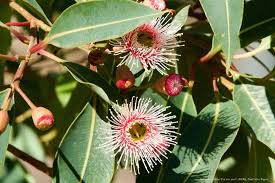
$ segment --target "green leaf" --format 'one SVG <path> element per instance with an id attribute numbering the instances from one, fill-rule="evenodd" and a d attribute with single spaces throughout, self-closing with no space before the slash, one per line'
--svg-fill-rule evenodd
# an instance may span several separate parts
<path id="1" fill-rule="evenodd" d="M 48 24 L 51 25 L 52 25 L 51 21 L 49 20 L 40 6 L 36 1 L 37 0 L 19 0 L 19 3 L 23 5 L 31 12 L 32 12 Z"/>
<path id="2" fill-rule="evenodd" d="M 33 179 L 24 168 L 20 163 L 20 162 L 13 158 L 7 158 L 5 165 L 5 174 L 2 176 L 0 176 L 0 182 L 3 183 L 34 183 L 35 181 Z"/>
<path id="3" fill-rule="evenodd" d="M 110 0 L 108 1 L 93 1 L 81 3 L 77 3 L 73 5 L 63 12 L 54 24 L 45 41 L 56 46 L 61 47 L 74 47 L 89 43 L 116 38 L 122 36 L 140 25 L 162 15 L 165 12 L 156 11 L 150 8 L 138 3 L 128 0 Z"/>
<path id="4" fill-rule="evenodd" d="M 94 0 L 74 0 L 78 3 L 91 1 L 96 1 Z"/>
<path id="5" fill-rule="evenodd" d="M 83 109 L 82 111 L 72 124 L 65 135 L 62 141 L 58 150 L 56 158 L 54 167 L 56 172 L 55 179 L 56 182 L 68 182 L 72 183 L 76 182 L 97 183 L 107 183 L 111 182 L 114 171 L 114 158 L 111 153 L 109 154 L 105 152 L 103 148 L 97 148 L 105 141 L 101 137 L 102 129 L 105 129 L 109 127 L 98 115 L 96 109 L 100 103 L 98 103 L 95 95 L 92 100 L 92 104 L 88 103 Z"/>
<path id="6" fill-rule="evenodd" d="M 91 89 L 87 87 L 87 86 L 80 83 L 77 83 L 77 85 L 72 92 L 69 102 L 66 105 L 60 112 L 55 109 L 56 113 L 55 117 L 57 118 L 56 121 L 62 121 L 62 123 L 57 123 L 53 126 L 58 130 L 58 135 L 56 139 L 52 142 L 53 149 L 56 150 L 62 138 L 71 124 L 73 120 L 77 117 L 84 107 L 91 99 Z"/>
<path id="7" fill-rule="evenodd" d="M 44 161 L 45 159 L 45 153 L 43 147 L 39 138 L 37 134 L 35 133 L 33 129 L 24 124 L 19 124 L 21 125 L 16 126 L 16 135 L 11 144 L 15 146 L 17 148 L 25 152 L 35 158 L 41 161 Z"/>
<path id="8" fill-rule="evenodd" d="M 214 38 L 221 47 L 225 55 L 227 68 L 228 70 L 232 61 L 232 57 L 234 53 L 240 46 L 239 33 L 242 21 L 243 14 L 244 0 L 213 0 L 209 1 L 205 0 L 199 0 L 210 24 L 214 33 Z"/>
<path id="9" fill-rule="evenodd" d="M 265 145 L 258 141 L 254 138 L 252 138 L 251 143 L 251 147 L 249 155 L 248 174 L 248 178 L 253 179 L 254 179 L 253 183 L 256 183 L 258 178 L 260 178 L 266 181 L 267 182 L 272 183 L 274 179 L 273 180 L 273 176 L 271 164 L 269 158 L 274 158 L 274 153 L 270 151 L 268 147 L 265 146 Z"/>
<path id="10" fill-rule="evenodd" d="M 57 97 L 64 108 L 67 105 L 72 95 L 72 92 L 77 85 L 77 83 L 68 73 L 66 74 L 60 75 L 57 79 L 57 85 L 55 89 L 57 96 Z"/>
<path id="11" fill-rule="evenodd" d="M 150 98 L 152 101 L 152 103 L 156 103 L 164 106 L 167 106 L 168 102 L 168 97 L 166 96 L 161 95 L 153 90 L 149 88 L 150 89 L 148 89 L 143 93 L 141 97 L 144 98 Z"/>
<path id="12" fill-rule="evenodd" d="M 173 19 L 171 23 L 171 26 L 176 27 L 173 29 L 177 30 L 180 30 L 184 25 L 185 24 L 188 17 L 188 13 L 190 6 L 187 6 L 179 10 Z"/>
<path id="13" fill-rule="evenodd" d="M 274 9 L 275 5 L 275 1 L 273 0 L 250 0 L 245 3 L 244 9 L 244 13 L 242 25 L 240 33 L 240 37 L 242 46 L 244 47 L 250 43 L 268 36 L 275 32 L 275 13 Z"/>
<path id="14" fill-rule="evenodd" d="M 12 118 L 14 114 L 11 112 L 14 102 L 13 104 L 13 99 L 9 109 L 10 115 L 10 122 L 7 127 L 5 131 L 5 132 L 0 135 L 0 148 L 0 176 L 3 172 L 2 173 L 3 168 L 6 154 L 7 149 L 10 139 L 12 126 L 11 125 L 11 121 L 14 119 Z M 7 94 L 9 93 L 10 89 L 3 90 L 5 91 L 0 92 L 0 104 L 2 105 L 3 102 Z"/>
<path id="15" fill-rule="evenodd" d="M 179 140 L 178 145 L 174 148 L 172 157 L 169 160 L 167 166 L 167 170 L 163 176 L 157 180 L 159 182 L 171 182 L 175 183 L 198 182 L 202 183 L 205 182 L 213 182 L 214 176 L 221 158 L 230 146 L 237 135 L 241 120 L 241 116 L 238 107 L 231 101 L 222 98 L 222 99 L 212 103 L 205 107 L 194 120 L 187 129 L 187 130 L 183 132 Z"/>
<path id="16" fill-rule="evenodd" d="M 80 83 L 87 85 L 89 87 L 108 103 L 112 101 L 120 100 L 119 99 L 119 93 L 117 89 L 112 87 L 109 83 L 98 74 L 95 72 L 85 67 L 78 64 L 66 61 L 60 63 L 65 66 L 70 73 L 74 78 L 74 79 Z"/>
<path id="17" fill-rule="evenodd" d="M 275 151 L 275 145 L 274 141 L 275 137 L 275 119 L 274 115 L 275 105 L 275 95 L 274 90 L 275 92 L 274 82 L 269 82 L 264 86 L 258 85 L 252 80 L 248 80 L 248 79 L 235 76 L 236 78 L 236 82 L 234 87 L 234 91 L 233 95 L 234 101 L 239 107 L 241 111 L 242 116 L 249 126 L 251 127 L 257 138 L 260 141 L 269 147 L 273 151 Z"/>
<path id="18" fill-rule="evenodd" d="M 180 134 L 184 134 L 184 131 L 187 130 L 194 119 L 197 115 L 197 111 L 192 96 L 191 89 L 186 89 L 188 90 L 182 92 L 177 96 L 169 98 L 169 102 L 168 105 L 171 106 L 171 112 L 177 116 L 178 123 L 178 131 Z M 175 153 L 177 149 L 180 149 L 180 145 L 176 145 L 174 148 L 173 154 L 170 156 L 171 158 L 167 160 L 167 162 L 162 165 L 158 173 L 156 180 L 157 183 L 162 181 L 164 175 L 169 171 L 168 169 L 170 165 L 175 163 L 174 160 L 176 159 L 172 158 L 177 155 Z"/>
<path id="19" fill-rule="evenodd" d="M 171 106 L 171 110 L 173 111 L 173 114 L 176 114 L 179 123 L 178 128 L 179 128 L 178 130 L 179 132 L 183 132 L 184 126 L 185 128 L 192 118 L 197 116 L 197 112 L 196 107 L 193 100 L 191 89 L 190 88 L 185 91 L 181 92 L 178 96 L 172 97 L 169 98 L 169 102 L 168 105 Z"/>

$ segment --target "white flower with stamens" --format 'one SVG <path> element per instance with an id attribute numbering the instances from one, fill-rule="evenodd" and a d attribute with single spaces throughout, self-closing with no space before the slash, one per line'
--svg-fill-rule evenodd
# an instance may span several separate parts
<path id="1" fill-rule="evenodd" d="M 175 48 L 182 46 L 182 41 L 176 39 L 182 34 L 177 32 L 181 29 L 181 25 L 175 22 L 171 23 L 171 19 L 167 18 L 169 14 L 164 17 L 160 17 L 155 20 L 141 26 L 130 32 L 121 38 L 109 41 L 113 47 L 113 51 L 115 55 L 121 55 L 122 60 L 119 65 L 127 64 L 131 69 L 135 66 L 136 67 L 141 64 L 146 71 L 148 71 L 151 69 L 155 69 L 162 74 L 166 74 L 165 70 L 169 70 L 169 67 L 175 67 L 175 65 L 178 60 L 177 58 L 178 54 L 176 54 Z"/>
<path id="2" fill-rule="evenodd" d="M 108 152 L 115 152 L 115 155 L 119 155 L 118 162 L 118 167 L 122 160 L 125 164 L 125 168 L 129 166 L 133 170 L 135 174 L 139 173 L 139 161 L 142 161 L 147 172 L 152 171 L 153 167 L 159 162 L 162 163 L 162 156 L 167 158 L 168 146 L 176 144 L 176 140 L 178 133 L 176 132 L 177 128 L 174 126 L 177 122 L 173 120 L 176 116 L 171 115 L 171 112 L 165 112 L 168 107 L 156 104 L 152 104 L 152 100 L 148 99 L 133 97 L 130 103 L 125 102 L 122 106 L 116 105 L 110 111 L 111 115 L 108 119 L 110 123 L 111 128 L 104 131 L 104 138 L 107 141 L 99 147 L 104 149 Z"/>

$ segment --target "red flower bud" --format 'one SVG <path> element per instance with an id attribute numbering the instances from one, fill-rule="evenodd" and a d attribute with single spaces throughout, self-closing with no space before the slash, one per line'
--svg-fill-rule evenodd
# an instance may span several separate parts
<path id="1" fill-rule="evenodd" d="M 32 118 L 35 126 L 40 130 L 44 131 L 49 129 L 53 126 L 54 122 L 54 118 L 52 112 L 47 109 L 43 107 L 37 107 L 32 110 Z"/>
<path id="2" fill-rule="evenodd" d="M 6 110 L 1 110 L 0 113 L 0 134 L 2 134 L 5 130 L 9 122 L 9 118 L 8 111 Z"/>
<path id="3" fill-rule="evenodd" d="M 166 9 L 166 0 L 144 0 L 143 3 L 145 5 L 154 9 L 159 10 L 161 11 Z"/>
<path id="4" fill-rule="evenodd" d="M 183 88 L 186 84 L 187 83 L 186 79 L 185 79 L 178 74 L 172 74 L 163 77 L 155 83 L 153 87 L 158 91 L 167 95 L 172 96 L 176 96 L 181 92 Z"/>
<path id="5" fill-rule="evenodd" d="M 135 82 L 135 78 L 134 76 L 128 67 L 124 65 L 120 66 L 119 66 L 116 71 L 116 87 L 120 89 L 125 89 L 129 88 L 133 86 Z"/>

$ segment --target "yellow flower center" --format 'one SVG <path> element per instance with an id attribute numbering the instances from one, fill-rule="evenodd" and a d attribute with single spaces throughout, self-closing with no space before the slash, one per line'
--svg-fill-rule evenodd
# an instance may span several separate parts
<path id="1" fill-rule="evenodd" d="M 146 137 L 148 130 L 145 124 L 139 121 L 136 122 L 130 127 L 128 133 L 129 131 L 130 136 L 132 139 L 133 140 L 136 142 L 144 140 L 145 136 Z"/>
<path id="2" fill-rule="evenodd" d="M 146 32 L 138 32 L 137 35 L 137 41 L 142 47 L 149 48 L 153 47 L 153 37 L 150 33 Z"/>

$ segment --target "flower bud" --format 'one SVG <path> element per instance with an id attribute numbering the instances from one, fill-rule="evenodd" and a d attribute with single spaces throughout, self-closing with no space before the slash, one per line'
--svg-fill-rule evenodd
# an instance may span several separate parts
<path id="1" fill-rule="evenodd" d="M 135 84 L 135 78 L 134 76 L 128 67 L 124 65 L 120 66 L 119 66 L 116 71 L 116 87 L 123 90 L 124 89 L 130 88 L 131 87 Z"/>
<path id="2" fill-rule="evenodd" d="M 102 64 L 103 64 L 103 54 L 101 50 L 99 49 L 94 49 L 91 51 L 90 52 L 88 56 L 88 60 L 91 65 L 96 66 Z"/>
<path id="3" fill-rule="evenodd" d="M 166 0 L 144 0 L 143 3 L 144 5 L 152 8 L 156 10 L 160 10 L 161 11 L 166 9 Z"/>
<path id="4" fill-rule="evenodd" d="M 9 122 L 9 118 L 8 111 L 6 110 L 1 110 L 0 113 L 0 134 L 2 134 L 5 130 Z"/>
<path id="5" fill-rule="evenodd" d="M 185 79 L 178 74 L 171 74 L 167 76 L 165 76 L 163 77 L 156 82 L 153 87 L 158 91 L 167 95 L 172 96 L 176 96 L 181 92 L 183 88 L 186 84 L 187 83 L 186 79 Z"/>
<path id="6" fill-rule="evenodd" d="M 40 130 L 44 131 L 49 129 L 53 126 L 54 122 L 54 118 L 52 112 L 47 109 L 43 107 L 37 107 L 32 110 L 32 118 L 35 126 Z"/>

